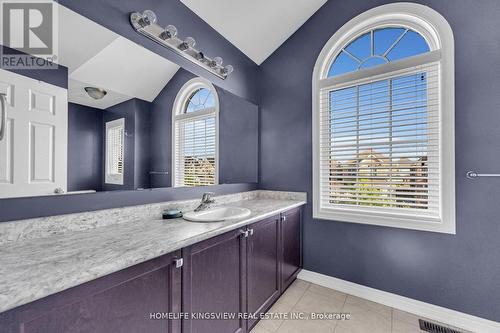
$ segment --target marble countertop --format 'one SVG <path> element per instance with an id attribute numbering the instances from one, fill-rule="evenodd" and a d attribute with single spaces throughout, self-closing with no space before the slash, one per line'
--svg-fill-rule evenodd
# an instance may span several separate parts
<path id="1" fill-rule="evenodd" d="M 0 248 L 0 313 L 5 311 L 126 268 L 252 223 L 287 210 L 304 205 L 306 201 L 285 199 L 256 198 L 230 203 L 236 206 L 245 207 L 251 210 L 252 214 L 243 220 L 212 223 L 194 223 L 179 219 L 172 220 L 148 219 L 105 226 L 88 230 L 69 232 L 64 234 L 3 244 Z"/>

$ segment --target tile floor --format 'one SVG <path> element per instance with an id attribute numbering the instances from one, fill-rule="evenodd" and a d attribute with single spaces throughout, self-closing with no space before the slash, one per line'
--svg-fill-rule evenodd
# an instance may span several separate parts
<path id="1" fill-rule="evenodd" d="M 290 313 L 299 312 L 308 313 L 317 312 L 350 313 L 352 319 L 343 321 L 335 320 L 281 320 L 275 319 L 261 320 L 250 333 L 382 333 L 423 333 L 419 328 L 417 316 L 373 302 L 300 280 L 296 280 L 283 295 L 271 308 L 268 312 L 277 313 Z"/>

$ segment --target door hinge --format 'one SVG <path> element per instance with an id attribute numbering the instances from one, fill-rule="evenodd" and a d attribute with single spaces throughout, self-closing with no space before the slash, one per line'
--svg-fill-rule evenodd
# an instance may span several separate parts
<path id="1" fill-rule="evenodd" d="M 178 258 L 180 259 L 176 259 L 174 260 L 175 266 L 176 268 L 180 268 L 183 267 L 183 258 Z"/>

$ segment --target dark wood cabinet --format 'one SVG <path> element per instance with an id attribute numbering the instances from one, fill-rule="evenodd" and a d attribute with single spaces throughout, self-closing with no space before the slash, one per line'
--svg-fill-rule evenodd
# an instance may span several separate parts
<path id="1" fill-rule="evenodd" d="M 279 260 L 280 256 L 279 227 L 279 215 L 254 224 L 248 227 L 247 248 L 247 309 L 249 314 L 253 315 L 248 321 L 248 329 L 251 329 L 258 320 L 254 318 L 265 311 L 277 300 L 280 295 L 280 287 Z"/>
<path id="2" fill-rule="evenodd" d="M 191 314 L 191 317 L 183 321 L 183 333 L 237 333 L 246 332 L 246 320 L 237 314 L 246 312 L 246 230 L 235 230 L 217 237 L 195 244 L 183 250 L 184 265 L 183 270 L 183 312 Z M 191 318 L 198 314 L 217 315 L 227 314 L 236 318 L 214 319 Z"/>
<path id="3" fill-rule="evenodd" d="M 302 266 L 301 234 L 301 208 L 295 209 L 282 213 L 280 218 L 281 252 L 280 268 L 281 274 L 281 292 L 283 292 L 295 279 Z"/>
<path id="4" fill-rule="evenodd" d="M 183 312 L 194 314 L 204 313 L 229 314 L 234 315 L 247 314 L 248 320 L 241 318 L 218 320 L 187 319 L 183 325 L 183 333 L 224 333 L 247 332 L 257 323 L 259 314 L 265 312 L 278 299 L 280 295 L 295 279 L 301 267 L 301 220 L 300 209 L 295 209 L 290 211 L 264 220 L 235 231 L 196 244 L 183 250 L 184 265 L 183 276 Z"/>
<path id="5" fill-rule="evenodd" d="M 131 333 L 140 332 L 157 333 L 248 333 L 259 320 L 254 318 L 267 310 L 296 277 L 301 266 L 301 209 L 297 208 L 193 245 L 170 254 L 148 261 L 0 314 L 0 333 L 106 333 L 110 332 Z M 190 315 L 186 318 L 166 318 L 165 315 L 181 313 Z M 212 316 L 226 316 L 219 319 Z"/>
<path id="6" fill-rule="evenodd" d="M 180 258 L 180 251 L 161 257 L 67 290 L 2 314 L 0 314 L 0 332 L 5 333 L 58 333 L 85 332 L 94 333 L 127 332 L 176 333 L 181 331 L 180 320 L 154 319 L 159 317 L 155 314 L 168 313 L 179 313 L 181 301 L 181 269 L 176 267 L 176 259 Z"/>

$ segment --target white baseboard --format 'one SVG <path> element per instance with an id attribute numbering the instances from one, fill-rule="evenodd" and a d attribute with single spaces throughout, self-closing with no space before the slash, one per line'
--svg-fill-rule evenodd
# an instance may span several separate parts
<path id="1" fill-rule="evenodd" d="M 452 326 L 479 333 L 500 332 L 500 323 L 467 314 L 453 310 L 394 294 L 336 278 L 306 270 L 302 270 L 298 275 L 299 279 L 306 281 L 372 301 L 426 318 L 435 321 L 441 322 Z"/>

